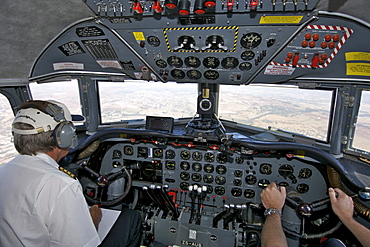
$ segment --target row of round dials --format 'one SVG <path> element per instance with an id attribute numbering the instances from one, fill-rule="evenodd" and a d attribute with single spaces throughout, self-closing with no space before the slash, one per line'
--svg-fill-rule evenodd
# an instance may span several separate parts
<path id="1" fill-rule="evenodd" d="M 194 172 L 199 172 L 203 170 L 208 173 L 216 172 L 218 174 L 224 174 L 227 172 L 227 168 L 223 165 L 218 165 L 215 170 L 214 165 L 210 164 L 206 164 L 202 167 L 201 163 L 193 163 L 191 166 L 189 162 L 184 161 L 180 163 L 180 168 L 185 171 L 190 170 L 191 167 Z M 282 177 L 287 178 L 292 178 L 294 171 L 294 167 L 288 164 L 283 164 L 278 168 L 278 172 Z M 259 170 L 261 174 L 268 175 L 272 174 L 272 164 L 266 163 L 262 163 Z M 308 168 L 302 168 L 299 172 L 298 178 L 303 179 L 309 179 L 312 175 L 312 170 Z M 212 162 L 216 159 L 213 153 L 206 153 L 204 156 L 205 161 Z M 227 156 L 220 153 L 217 157 L 217 162 L 224 164 L 227 160 Z M 175 165 L 174 161 L 166 161 L 166 168 L 171 170 L 175 170 Z M 202 159 L 202 154 L 199 152 L 194 152 L 192 156 L 194 160 L 201 161 Z M 180 154 L 183 159 L 187 160 L 190 159 L 190 152 L 184 151 Z M 234 176 L 239 177 L 243 175 L 243 170 L 234 170 Z M 243 163 L 243 159 L 239 156 L 236 160 L 236 163 L 241 164 Z M 253 176 L 252 174 L 248 176 Z"/>
<path id="2" fill-rule="evenodd" d="M 168 66 L 175 68 L 181 68 L 185 62 L 185 66 L 192 68 L 198 68 L 202 64 L 203 64 L 205 68 L 212 69 L 217 69 L 220 65 L 225 69 L 233 69 L 239 66 L 239 69 L 243 70 L 247 70 L 251 69 L 252 65 L 250 62 L 244 62 L 239 65 L 239 60 L 234 57 L 228 57 L 224 58 L 221 62 L 217 57 L 212 57 L 212 56 L 204 58 L 202 63 L 197 56 L 190 56 L 185 58 L 184 63 L 181 57 L 175 56 L 169 56 L 166 61 L 162 59 L 156 60 L 156 65 L 160 68 L 165 68 Z M 248 61 L 253 59 L 255 55 L 253 51 L 244 51 L 241 55 L 241 59 Z"/>
<path id="3" fill-rule="evenodd" d="M 241 36 L 240 42 L 241 46 L 247 49 L 250 49 L 255 48 L 261 44 L 262 38 L 260 34 L 254 32 L 250 32 Z M 160 46 L 161 42 L 159 38 L 156 36 L 148 36 L 147 39 L 148 42 L 151 46 L 156 47 Z"/>
<path id="4" fill-rule="evenodd" d="M 230 192 L 232 196 L 237 197 L 241 197 L 243 194 L 246 198 L 250 199 L 254 198 L 256 194 L 254 189 L 246 189 L 245 188 L 244 193 L 242 188 L 241 188 L 233 187 Z M 219 196 L 223 196 L 226 192 L 226 188 L 223 186 L 216 186 L 214 187 L 210 185 L 206 185 L 207 191 L 206 189 L 206 193 L 211 194 L 213 193 Z M 296 185 L 296 190 L 301 194 L 307 193 L 309 190 L 309 185 L 304 183 L 303 183 Z M 265 179 L 261 179 L 258 184 L 260 189 L 263 189 L 267 187 L 267 186 L 270 182 L 269 181 Z M 180 183 L 180 188 L 183 190 L 188 190 L 190 184 L 184 181 Z M 279 183 L 280 186 L 286 186 L 285 184 Z"/>

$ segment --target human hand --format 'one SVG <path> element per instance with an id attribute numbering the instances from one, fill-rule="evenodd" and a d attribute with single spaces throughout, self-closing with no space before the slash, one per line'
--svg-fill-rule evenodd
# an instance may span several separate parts
<path id="1" fill-rule="evenodd" d="M 338 188 L 332 189 L 334 188 L 329 188 L 328 190 L 332 208 L 334 213 L 337 215 L 342 222 L 345 221 L 352 219 L 353 217 L 354 206 L 352 198 L 348 196 L 348 195 Z M 337 194 L 338 196 L 335 195 Z"/>
<path id="2" fill-rule="evenodd" d="M 268 208 L 274 208 L 280 210 L 278 211 L 282 211 L 282 209 L 285 203 L 286 193 L 286 188 L 284 187 L 280 187 L 280 190 L 278 189 L 276 183 L 272 182 L 264 189 L 260 195 L 263 206 L 267 209 Z"/>
<path id="3" fill-rule="evenodd" d="M 102 217 L 102 212 L 101 207 L 100 209 L 98 205 L 93 205 L 90 209 L 90 214 L 91 216 L 96 229 L 98 230 L 98 227 Z"/>

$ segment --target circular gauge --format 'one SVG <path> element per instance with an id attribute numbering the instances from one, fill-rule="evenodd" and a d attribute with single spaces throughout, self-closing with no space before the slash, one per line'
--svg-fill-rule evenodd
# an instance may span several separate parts
<path id="1" fill-rule="evenodd" d="M 190 168 L 190 164 L 187 162 L 184 161 L 180 163 L 180 168 L 183 170 L 189 170 Z"/>
<path id="2" fill-rule="evenodd" d="M 266 188 L 270 183 L 267 179 L 262 179 L 258 181 L 258 186 L 262 189 Z"/>
<path id="3" fill-rule="evenodd" d="M 202 99 L 199 103 L 199 107 L 200 107 L 202 111 L 208 111 L 212 108 L 212 104 L 211 100 L 207 99 L 209 98 L 206 98 Z"/>
<path id="4" fill-rule="evenodd" d="M 150 45 L 154 47 L 158 47 L 160 45 L 160 41 L 158 37 L 154 36 L 149 36 L 148 38 L 147 36 L 147 41 Z"/>
<path id="5" fill-rule="evenodd" d="M 243 171 L 239 170 L 235 170 L 234 172 L 234 176 L 237 177 L 242 177 L 243 173 Z"/>
<path id="6" fill-rule="evenodd" d="M 215 191 L 216 195 L 220 195 L 220 196 L 225 194 L 225 188 L 221 186 L 217 186 L 215 189 Z"/>
<path id="7" fill-rule="evenodd" d="M 233 69 L 237 67 L 239 63 L 238 59 L 234 57 L 228 57 L 224 58 L 221 62 L 221 66 L 225 69 Z"/>
<path id="8" fill-rule="evenodd" d="M 213 187 L 210 185 L 206 185 L 206 189 L 207 187 L 206 192 L 207 194 L 211 194 L 213 191 Z"/>
<path id="9" fill-rule="evenodd" d="M 116 168 L 121 166 L 121 163 L 118 161 L 114 161 L 112 164 L 113 167 Z"/>
<path id="10" fill-rule="evenodd" d="M 167 67 L 167 62 L 161 59 L 157 60 L 156 60 L 155 64 L 156 62 L 156 64 L 159 68 L 163 68 Z"/>
<path id="11" fill-rule="evenodd" d="M 175 79 L 181 79 L 185 78 L 185 73 L 181 70 L 179 69 L 175 69 L 171 71 L 171 76 Z"/>
<path id="12" fill-rule="evenodd" d="M 236 186 L 241 186 L 242 184 L 242 180 L 238 179 L 234 179 L 233 183 L 235 187 Z"/>
<path id="13" fill-rule="evenodd" d="M 302 179 L 302 178 L 304 179 L 308 178 L 312 176 L 312 170 L 311 170 L 308 168 L 302 168 L 299 173 L 298 177 Z"/>
<path id="14" fill-rule="evenodd" d="M 287 187 L 290 185 L 286 182 L 280 182 L 279 185 L 281 187 Z"/>
<path id="15" fill-rule="evenodd" d="M 112 158 L 113 159 L 120 159 L 122 156 L 122 152 L 120 150 L 116 149 L 113 151 Z"/>
<path id="16" fill-rule="evenodd" d="M 183 190 L 188 190 L 189 188 L 189 183 L 185 182 L 181 182 L 180 184 L 180 188 Z"/>
<path id="17" fill-rule="evenodd" d="M 260 168 L 260 172 L 261 174 L 265 174 L 268 175 L 272 173 L 272 165 L 267 163 L 262 163 L 264 164 L 261 164 Z"/>
<path id="18" fill-rule="evenodd" d="M 244 192 L 244 196 L 249 199 L 253 198 L 254 196 L 255 198 L 255 191 L 251 189 L 246 189 Z"/>
<path id="19" fill-rule="evenodd" d="M 200 182 L 202 178 L 201 174 L 197 173 L 193 173 L 191 176 L 192 180 L 195 182 Z"/>
<path id="20" fill-rule="evenodd" d="M 208 173 L 212 173 L 214 170 L 214 166 L 211 164 L 208 164 L 204 165 L 204 171 Z"/>
<path id="21" fill-rule="evenodd" d="M 181 151 L 180 156 L 182 159 L 186 160 L 190 159 L 190 152 L 186 150 L 182 150 L 184 151 Z"/>
<path id="22" fill-rule="evenodd" d="M 241 59 L 247 61 L 251 60 L 255 57 L 255 53 L 252 51 L 244 51 L 241 55 Z"/>
<path id="23" fill-rule="evenodd" d="M 215 159 L 215 155 L 212 153 L 206 153 L 204 156 L 204 160 L 207 162 L 213 162 Z"/>
<path id="24" fill-rule="evenodd" d="M 183 64 L 183 63 L 182 59 L 176 56 L 171 56 L 169 57 L 168 57 L 167 61 L 170 66 L 173 67 L 178 68 L 182 66 Z"/>
<path id="25" fill-rule="evenodd" d="M 160 148 L 157 148 L 153 149 L 153 156 L 156 158 L 162 158 L 163 156 L 163 150 Z"/>
<path id="26" fill-rule="evenodd" d="M 309 190 L 309 185 L 302 183 L 303 184 L 298 184 L 296 188 L 299 193 L 303 194 L 308 192 Z"/>
<path id="27" fill-rule="evenodd" d="M 242 47 L 249 49 L 257 47 L 261 43 L 262 39 L 261 35 L 260 35 L 256 33 L 252 32 L 253 33 L 250 33 L 243 35 L 241 39 L 241 43 Z"/>
<path id="28" fill-rule="evenodd" d="M 216 159 L 218 163 L 225 164 L 228 160 L 228 156 L 225 154 L 222 153 L 218 154 Z"/>
<path id="29" fill-rule="evenodd" d="M 243 71 L 247 71 L 251 69 L 252 68 L 252 64 L 249 62 L 244 62 L 239 65 L 239 69 Z"/>
<path id="30" fill-rule="evenodd" d="M 150 163 L 143 163 L 141 167 L 141 170 L 144 176 L 149 177 L 153 177 L 155 174 L 155 169 L 154 164 Z"/>
<path id="31" fill-rule="evenodd" d="M 257 181 L 257 178 L 253 175 L 249 174 L 251 175 L 247 175 L 245 179 L 245 182 L 250 185 L 254 185 Z"/>
<path id="32" fill-rule="evenodd" d="M 213 183 L 214 179 L 214 177 L 213 176 L 209 174 L 205 174 L 203 177 L 203 181 L 206 183 Z"/>
<path id="33" fill-rule="evenodd" d="M 148 148 L 144 147 L 138 147 L 138 151 L 137 149 L 138 153 L 137 156 L 140 157 L 147 158 L 148 156 Z"/>
<path id="34" fill-rule="evenodd" d="M 129 155 L 129 156 L 133 155 L 133 151 L 134 153 L 133 148 L 132 146 L 124 146 L 124 153 L 125 155 Z"/>
<path id="35" fill-rule="evenodd" d="M 203 60 L 203 64 L 206 68 L 210 68 L 214 69 L 218 67 L 220 63 L 218 58 L 214 57 L 207 57 Z"/>
<path id="36" fill-rule="evenodd" d="M 293 167 L 290 165 L 285 164 L 281 166 L 280 166 L 278 170 L 279 174 L 286 179 L 288 177 L 292 175 L 294 171 Z"/>
<path id="37" fill-rule="evenodd" d="M 192 158 L 196 161 L 201 161 L 202 159 L 202 153 L 201 153 L 197 151 L 196 151 L 192 154 Z"/>
<path id="38" fill-rule="evenodd" d="M 173 161 L 166 161 L 166 168 L 169 170 L 174 170 L 175 168 L 175 162 Z"/>
<path id="39" fill-rule="evenodd" d="M 200 172 L 202 169 L 202 165 L 199 163 L 194 163 L 192 166 L 193 171 L 198 172 Z"/>
<path id="40" fill-rule="evenodd" d="M 189 79 L 196 80 L 200 79 L 202 76 L 201 72 L 197 70 L 188 70 L 186 74 Z"/>
<path id="41" fill-rule="evenodd" d="M 216 184 L 220 185 L 224 185 L 226 182 L 226 178 L 222 176 L 216 176 L 215 180 Z"/>
<path id="42" fill-rule="evenodd" d="M 167 150 L 166 149 L 165 155 L 166 159 L 174 159 L 175 157 L 175 151 L 171 149 Z"/>
<path id="43" fill-rule="evenodd" d="M 235 197 L 240 197 L 243 193 L 241 189 L 239 188 L 234 188 L 231 190 L 231 194 Z"/>
<path id="44" fill-rule="evenodd" d="M 226 173 L 227 172 L 227 168 L 223 165 L 218 165 L 216 168 L 216 172 L 221 175 Z"/>
<path id="45" fill-rule="evenodd" d="M 219 73 L 217 71 L 213 70 L 208 70 L 204 72 L 204 77 L 208 80 L 214 80 L 218 79 L 219 75 Z"/>
<path id="46" fill-rule="evenodd" d="M 198 57 L 192 56 L 188 56 L 190 57 L 186 57 L 185 60 L 185 65 L 188 67 L 198 68 L 201 64 L 201 62 Z"/>
<path id="47" fill-rule="evenodd" d="M 181 172 L 180 174 L 180 178 L 185 181 L 189 180 L 190 178 L 190 174 L 187 172 Z"/>
<path id="48" fill-rule="evenodd" d="M 244 161 L 245 160 L 241 157 L 236 157 L 235 162 L 238 164 L 242 164 Z"/>

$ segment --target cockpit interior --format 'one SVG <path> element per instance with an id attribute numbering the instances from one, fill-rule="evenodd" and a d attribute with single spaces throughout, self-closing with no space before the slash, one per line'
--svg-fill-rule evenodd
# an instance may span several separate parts
<path id="1" fill-rule="evenodd" d="M 8 58 L 1 62 L 0 93 L 5 96 L 13 115 L 17 106 L 26 100 L 53 97 L 63 100 L 84 116 L 86 121 L 75 124 L 80 143 L 59 164 L 79 179 L 87 202 L 118 211 L 126 206 L 142 213 L 142 246 L 149 246 L 155 241 L 168 246 L 199 246 L 259 247 L 261 243 L 261 230 L 265 221 L 260 194 L 271 181 L 287 188 L 287 197 L 282 216 L 283 228 L 290 246 L 318 246 L 323 238 L 338 237 L 348 246 L 362 246 L 333 213 L 328 196 L 328 187 L 340 188 L 353 198 L 356 220 L 370 228 L 370 60 L 370 24 L 365 20 L 345 13 L 329 11 L 323 7 L 325 1 L 313 0 L 90 0 L 53 2 L 36 1 L 29 14 L 17 19 L 12 15 L 26 11 L 20 0 L 18 8 L 7 2 L 12 11 L 2 18 L 8 31 L 29 23 L 37 23 L 37 15 L 48 15 L 48 21 L 34 27 L 20 43 L 5 40 L 1 50 Z M 27 46 L 27 42 L 33 47 L 42 47 L 34 53 L 24 50 L 25 60 L 19 60 L 27 70 L 22 72 L 9 55 L 16 53 L 17 45 Z M 41 29 L 49 39 L 38 44 L 32 37 L 32 31 L 37 37 Z M 66 9 L 73 9 L 75 19 L 62 18 Z M 55 21 L 64 26 L 51 30 Z M 341 1 L 350 9 L 349 1 Z"/>

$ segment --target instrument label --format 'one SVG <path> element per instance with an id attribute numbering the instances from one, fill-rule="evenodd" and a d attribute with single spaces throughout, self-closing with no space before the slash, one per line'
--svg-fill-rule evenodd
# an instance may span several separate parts
<path id="1" fill-rule="evenodd" d="M 370 61 L 370 53 L 364 52 L 347 52 L 345 55 L 346 61 L 352 61 L 356 60 L 361 61 Z"/>
<path id="2" fill-rule="evenodd" d="M 262 24 L 296 24 L 300 23 L 303 17 L 304 16 L 262 16 L 259 23 Z"/>
<path id="3" fill-rule="evenodd" d="M 347 63 L 346 66 L 346 75 L 350 75 L 365 76 L 370 76 L 370 64 L 368 63 Z"/>
<path id="4" fill-rule="evenodd" d="M 66 62 L 62 62 L 60 63 L 53 63 L 53 66 L 54 70 L 60 70 L 71 69 L 84 70 L 84 64 L 82 63 L 75 63 L 71 62 L 71 63 Z"/>
<path id="5" fill-rule="evenodd" d="M 270 65 L 268 65 L 265 70 L 264 74 L 271 75 L 291 75 L 295 70 L 295 68 L 288 66 Z"/>
<path id="6" fill-rule="evenodd" d="M 145 41 L 145 37 L 143 32 L 133 32 L 133 34 L 136 40 L 139 41 Z"/>

